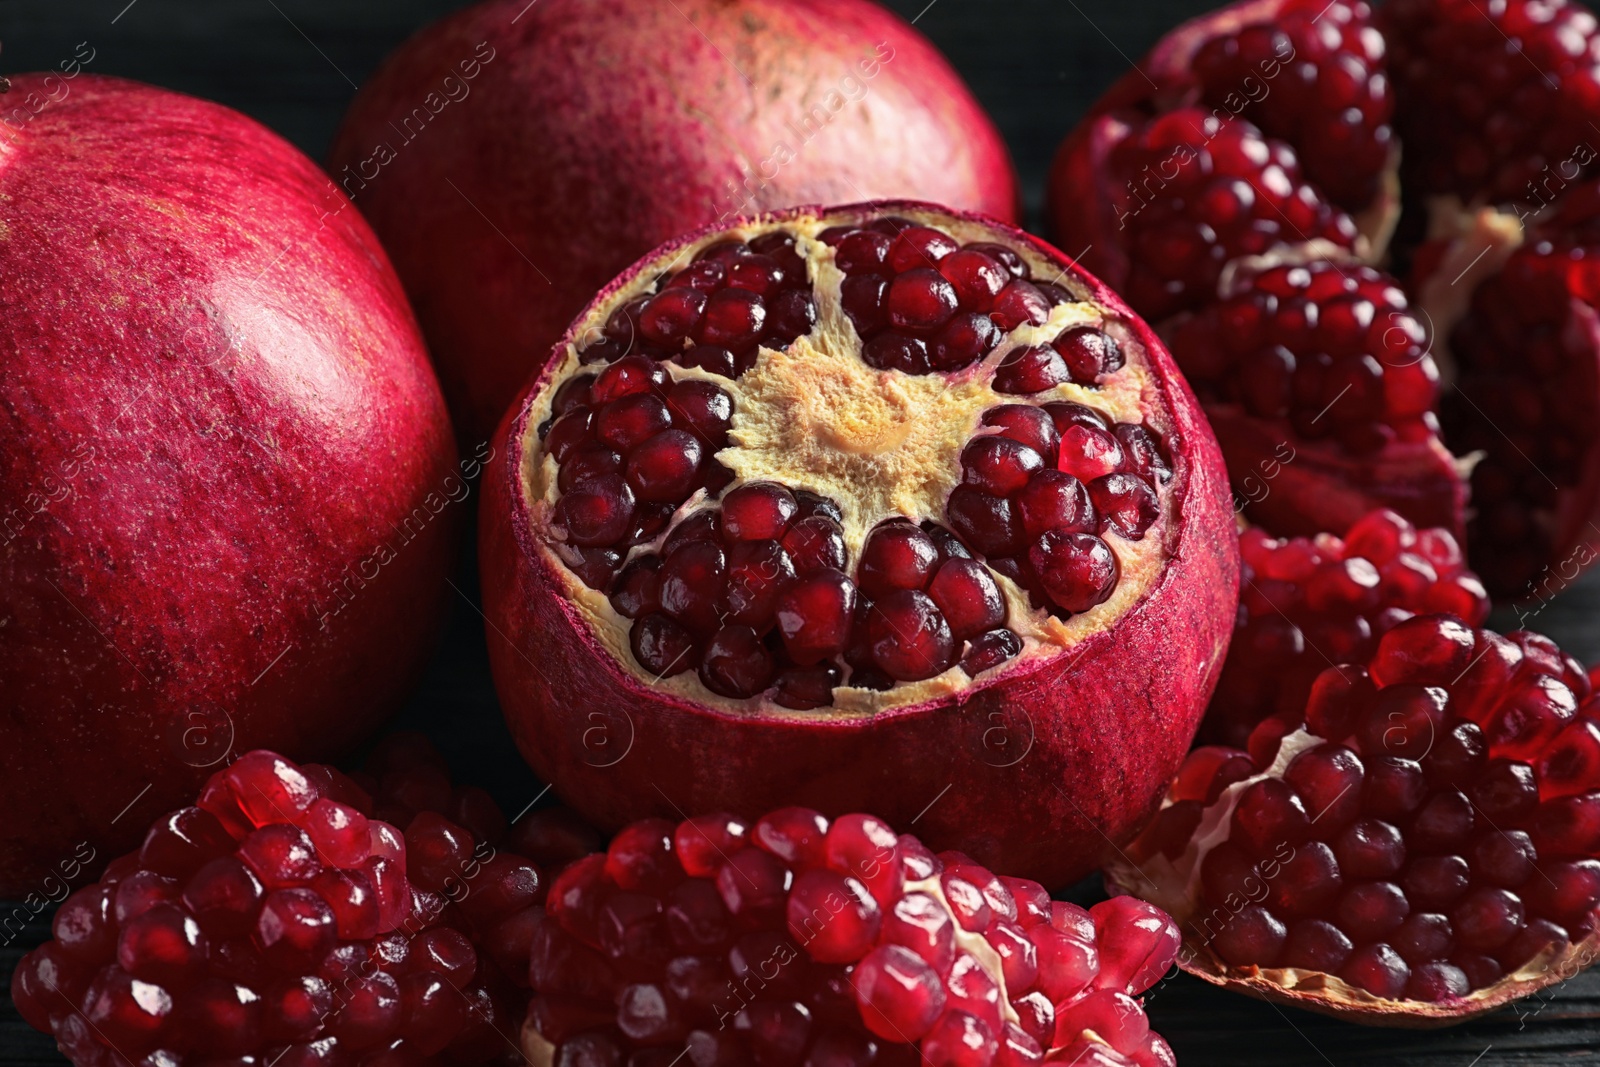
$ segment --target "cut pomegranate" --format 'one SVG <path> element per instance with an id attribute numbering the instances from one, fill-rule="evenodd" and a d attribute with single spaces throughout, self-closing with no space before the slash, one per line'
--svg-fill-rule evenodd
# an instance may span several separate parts
<path id="1" fill-rule="evenodd" d="M 1062 247 L 1087 247 L 1086 262 L 1171 335 L 1173 355 L 1200 392 L 1225 454 L 1241 509 L 1276 535 L 1343 533 L 1372 507 L 1390 507 L 1417 525 L 1465 534 L 1472 562 L 1496 599 L 1542 599 L 1563 588 L 1600 554 L 1600 325 L 1593 262 L 1600 247 L 1593 118 L 1600 106 L 1600 26 L 1588 10 L 1564 0 L 1393 0 L 1377 17 L 1360 0 L 1244 0 L 1174 29 L 1063 144 L 1052 178 L 1052 216 Z M 1406 288 L 1372 268 L 1391 260 L 1411 268 Z M 1358 237 L 1339 225 L 1338 209 L 1357 219 Z M 1405 213 L 1391 246 L 1403 186 Z M 1284 209 L 1263 222 L 1262 204 Z M 1459 473 L 1471 470 L 1470 502 Z"/>
<path id="2" fill-rule="evenodd" d="M 1107 875 L 1112 884 L 1170 907 L 1185 934 L 1184 968 L 1208 980 L 1257 995 L 1381 1025 L 1426 1026 L 1458 1022 L 1560 980 L 1591 959 L 1600 939 L 1600 713 L 1588 674 L 1547 639 L 1524 631 L 1505 637 L 1436 613 L 1411 617 L 1388 628 L 1363 663 L 1331 667 L 1319 676 L 1301 713 L 1265 720 L 1249 738 L 1247 749 L 1202 746 L 1189 757 L 1157 818 Z"/>
<path id="3" fill-rule="evenodd" d="M 1168 971 L 1179 948 L 1179 933 L 1169 917 L 1151 905 L 1119 897 L 1089 909 L 1051 900 L 1040 883 L 995 875 L 959 852 L 931 853 L 914 837 L 898 836 L 876 817 L 854 814 L 830 821 L 804 808 L 774 810 L 751 826 L 728 815 L 636 823 L 619 833 L 608 850 L 572 865 L 556 881 L 535 935 L 531 974 L 535 997 L 522 1032 L 522 1050 L 530 1063 L 664 1063 L 686 1054 L 694 1064 L 1007 1065 L 1082 1062 L 1167 1067 L 1172 1051 L 1149 1027 L 1139 996 Z"/>
<path id="4" fill-rule="evenodd" d="M 1047 247 L 1003 226 L 925 205 L 893 204 L 783 213 L 735 229 L 707 231 L 662 248 L 617 281 L 578 319 L 552 367 L 531 385 L 507 430 L 511 461 L 493 476 L 483 555 L 494 663 L 509 718 L 528 759 L 558 791 L 606 826 L 683 807 L 748 810 L 804 799 L 835 813 L 864 806 L 909 819 L 953 779 L 972 785 L 921 823 L 931 839 L 1054 881 L 1084 872 L 1106 841 L 1134 828 L 1175 762 L 1223 628 L 1233 564 L 1231 520 L 1217 496 L 1211 443 L 1158 342 L 1112 296 Z M 980 837 L 970 808 L 1019 772 L 1083 791 L 1021 790 L 1048 823 L 1069 835 L 1048 840 L 1022 826 Z M 1075 744 L 1071 735 L 1100 728 L 1151 734 L 1136 753 Z M 1183 645 L 1128 636 L 1170 614 L 1197 640 Z M 776 329 L 775 301 L 787 297 L 808 308 L 803 330 Z M 978 727 L 987 708 L 1011 726 Z M 931 743 L 943 750 L 932 763 L 915 755 Z M 709 758 L 728 772 L 697 774 Z"/>
<path id="5" fill-rule="evenodd" d="M 1314 538 L 1274 539 L 1258 528 L 1249 528 L 1240 536 L 1243 561 L 1240 607 L 1229 655 L 1201 733 L 1201 741 L 1243 748 L 1257 724 L 1272 715 L 1297 716 L 1302 712 L 1314 681 L 1329 663 L 1365 662 L 1385 630 L 1416 613 L 1451 613 L 1474 627 L 1484 624 L 1490 607 L 1483 585 L 1464 565 L 1459 544 L 1446 529 L 1417 530 L 1397 513 L 1384 510 L 1367 514 L 1350 529 L 1347 539 L 1324 533 Z"/>
<path id="6" fill-rule="evenodd" d="M 101 881 L 70 896 L 54 918 L 54 938 L 21 959 L 12 980 L 12 998 L 25 1021 L 56 1036 L 61 1052 L 81 1067 L 119 1063 L 244 1062 L 341 1063 L 356 1067 L 404 1062 L 488 1063 L 503 1055 L 504 1037 L 519 1024 L 537 923 L 542 918 L 547 876 L 599 841 L 567 812 L 529 814 L 506 841 L 506 819 L 483 790 L 453 788 L 437 753 L 416 735 L 395 735 L 380 743 L 367 772 L 350 777 L 323 765 L 298 766 L 268 751 L 250 752 L 210 779 L 195 806 L 172 813 L 152 826 L 140 851 L 112 862 Z"/>

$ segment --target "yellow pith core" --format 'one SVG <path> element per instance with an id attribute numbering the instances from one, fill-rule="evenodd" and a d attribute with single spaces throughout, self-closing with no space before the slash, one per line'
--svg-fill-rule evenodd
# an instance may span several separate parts
<path id="1" fill-rule="evenodd" d="M 680 250 L 596 307 L 588 319 L 597 326 L 628 301 L 650 291 L 658 274 L 683 268 L 703 245 L 732 236 L 745 241 L 778 228 L 792 233 L 806 262 L 818 306 L 818 325 L 783 351 L 761 348 L 754 366 L 736 380 L 663 362 L 672 380 L 699 379 L 713 382 L 731 397 L 734 409 L 729 445 L 715 455 L 742 483 L 771 481 L 831 498 L 840 508 L 851 574 L 872 528 L 891 516 L 945 522 L 945 501 L 961 479 L 960 451 L 983 431 L 982 414 L 1002 404 L 1040 404 L 1061 399 L 1085 404 L 1118 421 L 1141 423 L 1164 438 L 1171 432 L 1142 348 L 1132 332 L 1087 300 L 1056 305 L 1045 325 L 1017 327 L 985 360 L 959 372 L 921 375 L 871 368 L 860 357 L 862 342 L 841 306 L 842 273 L 833 263 L 833 249 L 815 238 L 829 226 L 858 221 L 847 215 L 749 225 Z M 640 668 L 629 649 L 630 620 L 614 611 L 605 593 L 589 588 L 565 567 L 559 568 L 569 597 L 605 647 L 630 673 L 651 685 L 730 712 L 807 718 L 858 717 L 960 691 L 1059 652 L 1107 626 L 1142 598 L 1168 561 L 1165 541 L 1176 520 L 1171 493 L 1161 492 L 1159 515 L 1142 539 L 1131 543 L 1110 532 L 1102 535 L 1119 559 L 1121 577 L 1109 600 L 1065 621 L 1031 607 L 1026 593 L 1002 575 L 994 575 L 1008 603 L 1007 626 L 1023 640 L 1021 654 L 973 680 L 956 665 L 936 677 L 879 691 L 845 685 L 835 690 L 834 706 L 806 711 L 787 710 L 761 697 L 736 700 L 710 693 L 692 671 L 661 680 Z M 1048 343 L 1065 330 L 1080 325 L 1096 325 L 1117 337 L 1128 364 L 1095 389 L 1068 383 L 1042 394 L 1020 396 L 998 393 L 990 386 L 996 366 L 1018 347 Z M 570 563 L 570 553 L 547 523 L 558 496 L 556 463 L 530 433 L 523 462 L 528 507 L 548 552 Z M 909 212 L 911 220 L 941 229 L 960 242 L 1006 240 L 983 224 Z M 534 403 L 533 426 L 550 418 L 556 385 L 586 370 L 570 345 L 560 368 Z M 1030 249 L 1019 249 L 1036 277 L 1076 291 L 1076 279 Z M 697 492 L 673 516 L 672 527 L 714 502 Z M 655 542 L 630 549 L 629 559 L 659 550 L 671 528 Z"/>

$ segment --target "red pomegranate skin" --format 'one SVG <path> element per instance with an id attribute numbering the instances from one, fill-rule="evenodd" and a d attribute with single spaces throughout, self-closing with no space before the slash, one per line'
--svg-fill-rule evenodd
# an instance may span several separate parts
<path id="1" fill-rule="evenodd" d="M 61 97 L 0 143 L 0 339 L 0 670 L 0 892 L 23 893 L 91 849 L 101 862 L 136 844 L 151 816 L 183 803 L 227 754 L 269 745 L 300 759 L 324 758 L 354 745 L 399 702 L 434 635 L 452 539 L 449 494 L 457 468 L 447 412 L 401 287 L 368 225 L 311 161 L 255 122 L 220 106 L 128 81 L 85 75 L 70 82 L 14 76 L 10 99 Z"/>
<path id="2" fill-rule="evenodd" d="M 812 806 L 830 817 L 868 809 L 914 831 L 934 849 L 952 849 L 1055 888 L 1086 875 L 1147 822 L 1195 734 L 1226 653 L 1237 602 L 1238 550 L 1223 459 L 1197 402 L 1158 337 L 1103 284 L 1074 266 L 1097 302 L 1134 329 L 1159 375 L 1150 382 L 1174 415 L 1168 443 L 1181 515 L 1167 550 L 1174 562 L 1116 624 L 1041 665 L 932 701 L 834 721 L 814 713 L 736 716 L 642 685 L 616 664 L 560 590 L 559 561 L 542 544 L 523 505 L 521 445 L 531 433 L 530 400 L 552 375 L 549 367 L 533 380 L 502 421 L 485 475 L 479 527 L 480 566 L 489 652 L 503 711 L 524 759 L 573 806 L 608 832 L 646 815 L 682 819 L 682 812 L 726 810 L 751 818 L 783 803 Z M 995 226 L 1005 237 L 1070 263 L 1069 257 L 1008 226 Z M 699 232 L 659 248 L 637 267 L 701 238 Z M 826 210 L 893 212 L 908 205 L 889 202 Z M 632 279 L 631 269 L 595 297 L 596 306 Z"/>
<path id="3" fill-rule="evenodd" d="M 419 315 L 464 443 L 483 440 L 577 312 L 620 270 L 660 243 L 713 221 L 798 204 L 912 196 L 1015 221 L 1020 210 L 1017 181 L 1003 139 L 947 61 L 913 28 L 868 0 L 544 0 L 489 0 L 453 15 L 418 34 L 389 59 L 353 103 L 331 153 L 330 171 L 360 206 L 389 250 Z M 442 110 L 430 117 L 428 94 Z"/>

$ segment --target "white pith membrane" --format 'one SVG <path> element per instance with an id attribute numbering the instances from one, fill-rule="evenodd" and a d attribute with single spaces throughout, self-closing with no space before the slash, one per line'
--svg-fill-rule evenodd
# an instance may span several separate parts
<path id="1" fill-rule="evenodd" d="M 1002 1016 L 1005 1021 L 1015 1023 L 1018 1017 L 1008 992 L 999 955 L 981 934 L 964 929 L 956 920 L 943 889 L 940 878 L 937 874 L 926 879 L 904 883 L 902 895 L 921 893 L 934 898 L 950 915 L 955 938 L 957 956 L 964 951 L 973 956 L 998 986 Z M 520 1051 L 533 1067 L 552 1067 L 558 1047 L 537 1030 L 530 1017 L 523 1022 L 520 1037 Z M 1109 1043 L 1093 1030 L 1084 1030 L 1079 1038 L 1110 1047 Z M 1052 1049 L 1045 1049 L 1046 1056 Z"/>
<path id="2" fill-rule="evenodd" d="M 1138 838 L 1104 867 L 1108 890 L 1140 897 L 1168 911 L 1184 934 L 1184 951 L 1177 957 L 1180 968 L 1209 982 L 1265 999 L 1348 1018 L 1357 1014 L 1367 1024 L 1414 1028 L 1454 1025 L 1496 1009 L 1508 1002 L 1569 978 L 1591 962 L 1600 950 L 1600 930 L 1559 950 L 1553 946 L 1494 982 L 1462 997 L 1439 1002 L 1380 997 L 1327 972 L 1291 967 L 1233 966 L 1218 956 L 1198 925 L 1204 905 L 1200 885 L 1200 868 L 1207 854 L 1230 837 L 1230 820 L 1241 796 L 1254 782 L 1281 777 L 1296 756 L 1326 742 L 1303 727 L 1283 737 L 1277 756 L 1267 769 L 1227 786 L 1207 808 L 1183 852 L 1173 860 L 1158 849 L 1142 848 Z M 1170 794 L 1164 798 L 1156 817 L 1176 802 Z M 1245 900 L 1233 912 L 1255 901 Z"/>
<path id="3" fill-rule="evenodd" d="M 980 425 L 983 413 L 1000 405 L 1074 401 L 1104 414 L 1109 422 L 1142 425 L 1164 444 L 1172 434 L 1169 416 L 1137 333 L 1089 299 L 1088 289 L 1058 263 L 980 222 L 901 205 L 890 212 L 852 211 L 751 221 L 680 247 L 591 308 L 572 336 L 597 335 L 601 324 L 631 299 L 654 292 L 658 280 L 690 263 L 699 250 L 730 238 L 745 242 L 779 229 L 795 236 L 817 303 L 818 325 L 781 352 L 763 346 L 753 367 L 735 379 L 671 362 L 659 362 L 672 381 L 710 380 L 733 399 L 731 446 L 711 454 L 736 475 L 721 496 L 747 483 L 769 481 L 829 498 L 839 506 L 848 554 L 845 574 L 855 582 L 862 546 L 875 525 L 894 516 L 946 525 L 945 500 L 962 479 L 961 449 L 975 437 L 1000 430 Z M 841 306 L 842 271 L 833 263 L 835 250 L 817 238 L 828 227 L 869 222 L 887 213 L 940 230 L 960 243 L 991 242 L 1009 246 L 1030 266 L 1033 281 L 1051 281 L 1076 299 L 1053 307 L 1045 325 L 1019 325 L 987 356 L 964 370 L 915 374 L 872 368 L 860 358 L 862 340 Z M 693 670 L 661 679 L 635 661 L 629 645 L 630 620 L 615 610 L 605 591 L 590 588 L 565 564 L 569 551 L 552 523 L 559 467 L 532 429 L 551 420 L 556 389 L 575 374 L 605 369 L 581 364 L 576 344 L 569 343 L 554 373 L 531 402 L 521 462 L 524 501 L 534 532 L 560 580 L 564 595 L 611 657 L 637 682 L 729 713 L 784 717 L 852 719 L 933 700 L 1035 665 L 1106 629 L 1143 597 L 1164 571 L 1177 512 L 1167 485 L 1156 484 L 1157 516 L 1139 541 L 1128 541 L 1109 528 L 1099 534 L 1116 556 L 1121 572 L 1109 600 L 1064 619 L 1030 605 L 1028 594 L 1005 575 L 989 570 L 1007 603 L 1006 626 L 1022 640 L 1021 653 L 971 679 L 957 662 L 941 674 L 918 681 L 897 681 L 886 691 L 851 685 L 848 667 L 831 705 L 805 711 L 782 707 L 766 693 L 738 700 L 708 690 Z M 1093 387 L 1068 382 L 1036 394 L 999 393 L 990 386 L 995 370 L 1011 350 L 1047 343 L 1076 325 L 1099 327 L 1119 343 L 1127 362 Z M 619 572 L 632 560 L 659 551 L 674 529 L 698 511 L 717 508 L 717 500 L 697 489 L 655 540 L 626 550 Z"/>

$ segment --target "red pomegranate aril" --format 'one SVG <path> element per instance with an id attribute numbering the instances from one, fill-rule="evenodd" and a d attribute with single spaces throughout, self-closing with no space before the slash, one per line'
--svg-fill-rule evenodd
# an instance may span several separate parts
<path id="1" fill-rule="evenodd" d="M 1047 411 L 1041 408 L 1025 404 L 1004 404 L 984 412 L 983 425 L 998 427 L 1001 435 L 1027 446 L 1041 455 L 1047 466 L 1054 466 L 1057 461 L 1060 435 Z"/>
<path id="2" fill-rule="evenodd" d="M 1351 984 L 1376 996 L 1392 999 L 1399 997 L 1405 991 L 1411 970 L 1392 947 L 1381 943 L 1357 949 L 1339 972 L 1339 976 Z"/>
<path id="3" fill-rule="evenodd" d="M 1019 278 L 1008 283 L 996 297 L 991 315 L 1000 328 L 1008 332 L 1021 325 L 1042 325 L 1048 320 L 1050 302 L 1038 288 L 1029 282 Z"/>
<path id="4" fill-rule="evenodd" d="M 722 529 L 730 540 L 768 540 L 781 538 L 795 517 L 798 507 L 792 492 L 776 483 L 751 483 L 730 491 L 722 500 Z"/>
<path id="5" fill-rule="evenodd" d="M 680 348 L 700 324 L 707 307 L 707 294 L 694 286 L 671 287 L 648 300 L 640 311 L 638 319 L 640 332 L 644 338 L 656 344 L 671 348 Z"/>
<path id="6" fill-rule="evenodd" d="M 1070 380 L 1070 374 L 1062 357 L 1052 348 L 1044 346 L 1016 348 L 1005 355 L 995 373 L 993 385 L 996 392 L 1008 394 L 1030 395 L 1044 392 Z"/>
<path id="7" fill-rule="evenodd" d="M 855 610 L 856 597 L 854 583 L 837 571 L 820 570 L 797 579 L 784 590 L 777 604 L 777 624 L 789 657 L 801 666 L 811 666 L 842 652 L 848 643 Z"/>
<path id="8" fill-rule="evenodd" d="M 958 535 L 968 544 L 989 556 L 1009 556 L 1021 551 L 1026 543 L 1021 522 L 1009 500 L 985 492 L 972 485 L 959 485 L 951 494 L 946 504 L 948 521 Z"/>
<path id="9" fill-rule="evenodd" d="M 722 627 L 708 642 L 702 654 L 700 668 L 700 680 L 714 693 L 735 698 L 749 697 L 766 689 L 773 679 L 774 664 L 771 654 L 753 629 L 748 626 L 736 624 Z"/>
<path id="10" fill-rule="evenodd" d="M 1087 385 L 1098 384 L 1104 376 L 1121 369 L 1125 363 L 1125 357 L 1119 344 L 1105 331 L 1091 327 L 1079 327 L 1063 332 L 1051 345 L 1065 362 L 1072 381 Z"/>
<path id="11" fill-rule="evenodd" d="M 964 640 L 999 627 L 1006 619 L 1006 605 L 997 585 L 986 567 L 972 559 L 952 559 L 941 565 L 928 586 L 926 591 L 944 615 L 956 640 Z"/>
<path id="12" fill-rule="evenodd" d="M 888 279 L 879 274 L 848 275 L 841 285 L 841 306 L 861 337 L 867 337 L 880 331 L 888 322 L 886 304 L 889 287 Z"/>
<path id="13" fill-rule="evenodd" d="M 960 306 L 970 311 L 987 312 L 993 305 L 995 298 L 1011 279 L 1011 274 L 1005 266 L 987 253 L 969 246 L 952 252 L 939 260 L 938 270 L 954 287 Z"/>
<path id="14" fill-rule="evenodd" d="M 564 494 L 586 487 L 603 477 L 620 474 L 623 470 L 623 459 L 618 453 L 604 446 L 591 445 L 570 453 L 562 464 L 557 484 Z"/>
<path id="15" fill-rule="evenodd" d="M 830 663 L 823 663 L 815 666 L 789 667 L 780 671 L 774 684 L 774 701 L 782 706 L 798 710 L 812 710 L 832 703 L 834 690 L 842 683 L 843 675 L 838 667 Z"/>
<path id="16" fill-rule="evenodd" d="M 961 661 L 961 667 L 972 678 L 1019 655 L 1023 647 L 1021 639 L 1011 630 L 1002 628 L 979 635 L 970 641 Z"/>
<path id="17" fill-rule="evenodd" d="M 1078 478 L 1061 470 L 1048 468 L 1032 473 L 1025 486 L 1016 493 L 1013 500 L 1027 536 L 1037 537 L 1051 530 L 1085 533 L 1096 532 L 1099 528 L 1099 520 L 1088 490 Z"/>
<path id="18" fill-rule="evenodd" d="M 581 546 L 603 546 L 616 542 L 626 533 L 633 516 L 634 496 L 632 491 L 619 475 L 600 476 L 562 496 L 556 507 L 554 523 L 573 544 Z"/>
<path id="19" fill-rule="evenodd" d="M 638 500 L 674 503 L 686 499 L 692 490 L 702 455 L 700 443 L 686 431 L 675 429 L 668 429 L 644 441 L 634 448 L 627 459 L 626 480 Z"/>
<path id="20" fill-rule="evenodd" d="M 798 574 L 803 575 L 829 570 L 843 571 L 847 564 L 847 553 L 842 530 L 837 521 L 824 515 L 819 514 L 801 518 L 784 533 L 781 544 L 788 554 Z"/>
<path id="21" fill-rule="evenodd" d="M 1002 341 L 1002 334 L 991 318 L 976 312 L 961 312 L 951 318 L 932 339 L 928 346 L 928 363 L 933 370 L 957 370 L 967 367 L 993 350 Z"/>
<path id="22" fill-rule="evenodd" d="M 591 405 L 602 406 L 627 396 L 648 393 L 658 392 L 669 383 L 669 375 L 663 367 L 645 356 L 631 355 L 617 361 L 600 372 L 590 389 Z"/>
<path id="23" fill-rule="evenodd" d="M 936 266 L 959 248 L 956 242 L 939 230 L 924 226 L 913 226 L 900 232 L 890 245 L 887 256 L 887 265 L 896 272 L 903 273 L 919 268 Z"/>
<path id="24" fill-rule="evenodd" d="M 725 347 L 737 353 L 755 343 L 761 335 L 767 320 L 767 309 L 760 296 L 747 290 L 727 288 L 713 294 L 705 304 L 704 313 L 694 331 L 694 339 L 703 344 Z"/>
<path id="25" fill-rule="evenodd" d="M 970 442 L 963 450 L 961 457 L 965 481 L 997 496 L 1009 497 L 1028 483 L 1030 475 L 1043 467 L 1043 458 L 1031 448 L 1005 436 L 981 436 Z"/>
<path id="26" fill-rule="evenodd" d="M 870 597 L 881 597 L 897 590 L 926 588 L 938 563 L 938 551 L 931 537 L 915 525 L 904 522 L 891 522 L 880 526 L 872 532 L 862 550 L 858 578 L 862 591 Z"/>
<path id="27" fill-rule="evenodd" d="M 796 571 L 786 552 L 777 541 L 736 541 L 727 553 L 727 585 L 719 610 L 725 620 L 745 624 L 764 632 L 772 621 L 783 591 L 796 578 Z"/>
<path id="28" fill-rule="evenodd" d="M 896 275 L 890 283 L 885 301 L 888 320 L 891 327 L 926 336 L 942 326 L 958 311 L 959 303 L 954 287 L 935 270 L 929 267 L 916 267 Z"/>
<path id="29" fill-rule="evenodd" d="M 1116 557 L 1103 540 L 1093 534 L 1053 530 L 1040 537 L 1028 550 L 1028 559 L 1053 603 L 1065 611 L 1075 613 L 1087 611 L 1108 599 L 1114 590 L 1119 576 L 1119 565 Z"/>
<path id="30" fill-rule="evenodd" d="M 892 239 L 886 235 L 869 229 L 858 229 L 844 235 L 835 245 L 835 263 L 847 276 L 882 270 L 886 265 Z"/>
<path id="31" fill-rule="evenodd" d="M 948 623 L 932 599 L 920 590 L 897 590 L 874 602 L 869 617 L 869 635 L 874 659 L 879 667 L 898 681 L 916 681 L 938 675 L 953 665 L 957 647 Z"/>
<path id="32" fill-rule="evenodd" d="M 1264 909 L 1255 905 L 1247 905 L 1227 920 L 1215 937 L 1215 950 L 1224 960 L 1237 965 L 1255 964 L 1259 966 L 1269 967 L 1277 964 L 1287 937 L 1287 931 L 1281 921 Z"/>
<path id="33" fill-rule="evenodd" d="M 693 634 L 681 624 L 664 614 L 652 613 L 643 616 L 635 621 L 630 631 L 630 648 L 635 659 L 642 668 L 659 678 L 670 677 L 694 668 L 697 660 L 697 644 Z"/>
<path id="34" fill-rule="evenodd" d="M 1069 425 L 1062 433 L 1058 465 L 1059 469 L 1078 478 L 1086 484 L 1117 472 L 1125 463 L 1125 456 L 1115 436 L 1105 429 L 1087 425 Z"/>
<path id="35" fill-rule="evenodd" d="M 674 619 L 698 632 L 709 632 L 719 624 L 717 603 L 726 582 L 726 556 L 718 545 L 709 541 L 688 541 L 669 552 L 662 565 L 660 578 L 659 599 L 663 611 Z"/>
<path id="36" fill-rule="evenodd" d="M 1119 473 L 1107 475 L 1093 480 L 1088 485 L 1088 492 L 1101 521 L 1102 528 L 1113 532 L 1130 541 L 1139 541 L 1156 519 L 1159 503 L 1154 490 L 1136 475 Z"/>

